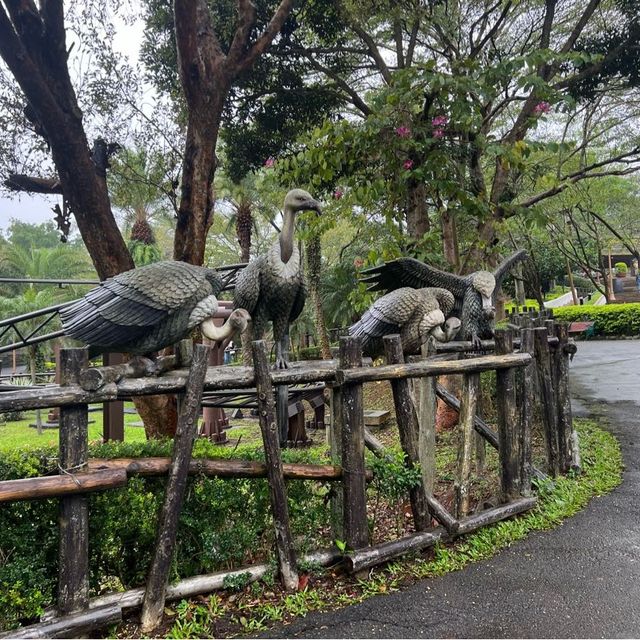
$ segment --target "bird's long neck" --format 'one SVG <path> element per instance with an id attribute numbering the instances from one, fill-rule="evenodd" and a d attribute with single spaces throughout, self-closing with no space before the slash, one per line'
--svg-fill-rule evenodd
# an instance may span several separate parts
<path id="1" fill-rule="evenodd" d="M 212 318 L 208 318 L 201 323 L 200 327 L 203 335 L 209 339 L 216 342 L 220 342 L 230 337 L 233 333 L 233 325 L 228 321 L 219 327 L 215 325 Z"/>
<path id="2" fill-rule="evenodd" d="M 296 212 L 290 209 L 286 209 L 284 215 L 283 226 L 279 238 L 281 259 L 283 263 L 287 263 L 291 257 L 293 252 L 294 240 L 295 220 Z"/>

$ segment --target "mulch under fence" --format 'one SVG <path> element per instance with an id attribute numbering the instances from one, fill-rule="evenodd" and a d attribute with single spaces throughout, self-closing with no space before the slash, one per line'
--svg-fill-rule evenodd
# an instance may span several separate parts
<path id="1" fill-rule="evenodd" d="M 0 502 L 60 497 L 59 583 L 57 609 L 36 625 L 9 632 L 5 637 L 62 637 L 86 632 L 121 620 L 123 609 L 142 606 L 144 630 L 150 631 L 160 622 L 165 600 L 210 592 L 239 572 L 256 581 L 266 572 L 267 564 L 190 578 L 168 586 L 169 569 L 187 474 L 196 472 L 223 477 L 268 477 L 280 581 L 285 589 L 298 588 L 297 564 L 301 559 L 325 566 L 340 560 L 349 572 L 357 573 L 408 552 L 421 550 L 531 508 L 537 500 L 531 494 L 531 476 L 552 477 L 580 464 L 568 395 L 568 358 L 576 349 L 567 339 L 566 326 L 543 320 L 526 319 L 519 328 L 516 353 L 511 330 L 497 331 L 495 341 L 487 341 L 482 348 L 496 353 L 460 359 L 454 354 L 468 352 L 471 346 L 463 343 L 443 345 L 450 355 L 430 355 L 418 361 L 404 362 L 399 336 L 385 337 L 387 365 L 363 368 L 360 343 L 353 337 L 341 338 L 339 360 L 292 363 L 288 370 L 270 371 L 263 342 L 253 344 L 254 367 L 206 367 L 206 348 L 198 344 L 193 355 L 183 347 L 169 364 L 179 367 L 156 378 L 130 377 L 137 373 L 126 367 L 87 369 L 86 349 L 65 349 L 62 383 L 58 387 L 12 392 L 0 395 L 0 412 L 60 406 L 60 472 L 57 476 L 0 482 Z M 458 458 L 453 512 L 435 498 L 433 487 L 434 470 L 424 473 L 409 494 L 415 532 L 380 544 L 370 544 L 367 517 L 366 486 L 372 475 L 365 467 L 366 435 L 363 416 L 362 384 L 382 380 L 391 382 L 398 428 L 406 466 L 433 464 L 429 448 L 435 446 L 435 428 L 424 416 L 435 416 L 436 395 L 456 408 L 460 414 Z M 158 522 L 156 554 L 148 575 L 147 587 L 88 599 L 88 492 L 123 486 L 134 475 L 168 475 L 164 507 Z M 158 393 L 178 393 L 181 400 L 178 430 L 171 461 L 165 458 L 89 460 L 87 452 L 87 403 Z M 202 391 L 256 387 L 266 463 L 237 460 L 191 460 L 191 452 Z M 323 381 L 332 388 L 332 419 L 328 436 L 333 458 L 341 465 L 283 465 L 280 454 L 274 388 L 284 385 Z M 321 551 L 296 559 L 290 528 L 285 478 L 321 479 L 340 483 L 343 489 L 332 494 L 333 538 L 345 542 L 344 552 Z M 499 452 L 501 505 L 470 514 L 469 489 L 477 433 Z M 499 420 L 497 433 L 477 416 L 478 380 L 481 371 L 497 372 L 496 412 Z M 439 375 L 462 375 L 462 397 L 457 400 L 433 382 L 422 389 L 417 413 L 408 379 L 432 381 Z M 537 421 L 545 439 L 546 469 L 535 469 L 531 457 L 531 431 Z"/>

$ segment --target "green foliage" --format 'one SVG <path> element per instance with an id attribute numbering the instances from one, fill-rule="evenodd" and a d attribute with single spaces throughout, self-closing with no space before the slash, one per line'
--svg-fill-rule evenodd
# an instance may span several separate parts
<path id="1" fill-rule="evenodd" d="M 223 580 L 223 588 L 228 590 L 235 591 L 240 591 L 244 589 L 249 583 L 251 579 L 251 575 L 248 571 L 225 576 Z"/>
<path id="2" fill-rule="evenodd" d="M 178 531 L 176 552 L 171 579 L 228 569 L 269 557 L 273 537 L 267 479 L 224 479 L 199 476 L 190 479 Z M 155 544 L 156 517 L 164 495 L 164 480 L 159 478 L 131 478 L 125 488 L 93 494 L 90 499 L 90 586 L 93 593 L 138 586 L 144 582 Z M 0 544 L 0 628 L 13 628 L 34 618 L 46 606 L 53 602 L 57 577 L 57 500 L 12 503 L 0 510 L 0 529 L 4 532 Z M 295 482 L 288 486 L 289 507 L 293 533 L 301 551 L 319 546 L 317 532 L 328 527 L 328 514 L 324 504 L 326 492 L 319 483 Z M 0 479 L 32 477 L 55 471 L 56 448 L 2 453 L 0 457 Z M 147 443 L 112 443 L 90 446 L 90 456 L 106 458 L 170 455 L 172 442 L 152 441 Z M 194 457 L 231 457 L 234 452 L 214 447 L 211 443 L 199 439 L 194 450 Z M 317 456 L 307 451 L 287 451 L 283 457 L 288 460 L 318 461 Z M 247 451 L 238 448 L 236 455 L 248 458 Z"/>
<path id="3" fill-rule="evenodd" d="M 626 276 L 626 275 L 628 271 L 628 267 L 626 263 L 622 262 L 619 262 L 615 263 L 615 270 L 617 275 Z"/>
<path id="4" fill-rule="evenodd" d="M 405 455 L 401 450 L 389 451 L 389 455 L 383 458 L 373 458 L 371 465 L 374 475 L 374 485 L 379 492 L 392 503 L 396 503 L 405 498 L 409 490 L 419 484 L 421 480 L 420 466 L 408 466 L 405 460 Z"/>
<path id="5" fill-rule="evenodd" d="M 135 240 L 131 240 L 127 245 L 136 266 L 142 266 L 159 261 L 162 257 L 160 250 L 156 244 L 149 244 Z"/>
<path id="6" fill-rule="evenodd" d="M 595 335 L 604 336 L 636 336 L 640 334 L 640 303 L 627 303 L 601 306 L 587 305 L 563 307 L 554 310 L 554 316 L 556 320 L 569 322 L 580 321 L 593 321 Z"/>

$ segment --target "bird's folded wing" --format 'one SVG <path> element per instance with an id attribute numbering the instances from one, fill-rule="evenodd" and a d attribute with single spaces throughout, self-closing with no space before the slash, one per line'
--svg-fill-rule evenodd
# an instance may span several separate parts
<path id="1" fill-rule="evenodd" d="M 503 279 L 504 279 L 514 265 L 521 261 L 527 260 L 528 256 L 526 250 L 519 250 L 502 261 L 496 268 L 493 273 L 496 281 L 496 289 L 500 287 Z"/>

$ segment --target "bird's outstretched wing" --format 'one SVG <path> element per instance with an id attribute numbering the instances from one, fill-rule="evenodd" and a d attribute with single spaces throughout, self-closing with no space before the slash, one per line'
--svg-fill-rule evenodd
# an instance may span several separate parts
<path id="1" fill-rule="evenodd" d="M 503 260 L 496 268 L 493 273 L 496 281 L 496 289 L 500 288 L 502 282 L 513 266 L 519 262 L 527 259 L 528 257 L 526 250 L 519 250 Z"/>
<path id="2" fill-rule="evenodd" d="M 457 295 L 463 295 L 466 284 L 464 277 L 442 271 L 413 258 L 400 258 L 363 271 L 364 276 L 361 280 L 369 284 L 368 289 L 374 291 L 382 290 L 391 291 L 403 287 L 421 288 L 430 287 L 439 287 L 447 289 Z"/>
<path id="3" fill-rule="evenodd" d="M 162 261 L 120 274 L 103 282 L 78 301 L 61 310 L 60 314 L 64 329 L 67 334 L 90 345 L 117 346 L 134 343 L 171 316 L 182 311 L 188 315 L 197 301 L 218 291 L 223 286 L 215 271 L 176 261 Z"/>

